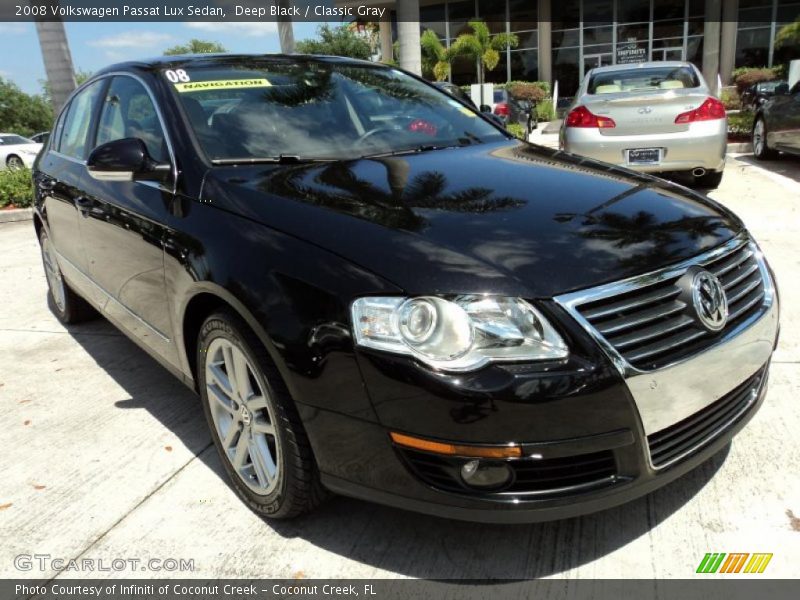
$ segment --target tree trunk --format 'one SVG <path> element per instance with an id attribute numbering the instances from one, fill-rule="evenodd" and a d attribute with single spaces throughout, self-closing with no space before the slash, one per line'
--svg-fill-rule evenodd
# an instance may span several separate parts
<path id="1" fill-rule="evenodd" d="M 53 108 L 56 114 L 60 111 L 69 96 L 77 86 L 75 78 L 72 60 L 63 22 L 59 21 L 44 22 L 36 21 L 36 28 L 46 72 Z"/>
<path id="2" fill-rule="evenodd" d="M 479 57 L 478 62 L 478 77 L 480 93 L 480 103 L 479 110 L 485 105 L 484 92 L 484 78 L 485 80 L 484 66 L 482 61 Z"/>
<path id="3" fill-rule="evenodd" d="M 281 16 L 283 15 L 277 17 L 277 24 L 281 50 L 282 53 L 287 54 L 291 54 L 295 53 L 295 42 L 293 32 L 292 18 L 289 16 Z M 279 0 L 278 6 L 282 8 L 288 8 L 289 4 L 288 0 Z"/>

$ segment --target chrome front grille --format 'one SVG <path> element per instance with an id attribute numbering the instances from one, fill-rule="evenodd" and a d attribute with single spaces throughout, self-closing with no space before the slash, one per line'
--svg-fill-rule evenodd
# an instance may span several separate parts
<path id="1" fill-rule="evenodd" d="M 745 319 L 764 310 L 765 300 L 764 267 L 759 261 L 756 246 L 744 239 L 738 239 L 722 248 L 677 267 L 640 277 L 630 281 L 603 287 L 572 298 L 568 306 L 578 315 L 629 365 L 641 371 L 659 369 L 701 351 Z M 695 264 L 717 275 L 723 285 L 728 302 L 729 315 L 724 329 L 712 333 L 700 323 L 694 308 L 681 292 L 678 281 Z"/>

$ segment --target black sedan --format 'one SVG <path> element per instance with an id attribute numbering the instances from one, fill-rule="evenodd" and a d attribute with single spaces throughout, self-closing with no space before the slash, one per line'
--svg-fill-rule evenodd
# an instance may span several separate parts
<path id="1" fill-rule="evenodd" d="M 310 511 L 331 491 L 446 517 L 503 522 L 554 519 L 607 508 L 647 493 L 691 470 L 724 447 L 754 414 L 766 394 L 768 369 L 778 330 L 778 300 L 773 277 L 761 250 L 737 217 L 710 199 L 659 179 L 516 140 L 481 114 L 422 80 L 389 66 L 338 58 L 230 55 L 168 58 L 121 64 L 102 70 L 72 94 L 34 168 L 35 215 L 52 311 L 68 325 L 101 313 L 198 394 L 231 484 L 248 507 L 265 516 L 284 518 Z"/>
<path id="2" fill-rule="evenodd" d="M 754 156 L 761 161 L 776 158 L 779 151 L 800 155 L 800 80 L 791 89 L 785 84 L 776 89 L 775 96 L 768 102 L 763 104 L 755 116 L 752 138 Z"/>
<path id="3" fill-rule="evenodd" d="M 756 110 L 776 94 L 776 89 L 786 85 L 785 81 L 776 80 L 771 81 L 755 83 L 750 86 L 742 93 L 741 101 L 743 109 Z"/>

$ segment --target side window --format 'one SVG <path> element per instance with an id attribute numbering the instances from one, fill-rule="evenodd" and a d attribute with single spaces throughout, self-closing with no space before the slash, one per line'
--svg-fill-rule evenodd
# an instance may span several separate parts
<path id="1" fill-rule="evenodd" d="M 169 162 L 169 157 L 164 134 L 153 103 L 145 88 L 132 77 L 118 76 L 113 78 L 105 99 L 100 118 L 97 136 L 97 145 L 120 139 L 132 137 L 143 140 L 152 158 L 159 162 Z"/>
<path id="2" fill-rule="evenodd" d="M 92 119 L 104 82 L 99 80 L 86 88 L 73 98 L 62 121 L 59 125 L 62 129 L 58 143 L 58 151 L 67 156 L 81 160 L 85 159 L 89 149 L 88 145 Z"/>

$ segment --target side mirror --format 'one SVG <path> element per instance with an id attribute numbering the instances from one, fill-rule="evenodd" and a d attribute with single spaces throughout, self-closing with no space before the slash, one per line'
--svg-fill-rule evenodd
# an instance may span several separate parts
<path id="1" fill-rule="evenodd" d="M 492 107 L 489 105 L 483 104 L 481 105 L 480 106 L 480 112 L 485 113 L 492 113 Z"/>
<path id="2" fill-rule="evenodd" d="M 87 160 L 87 168 L 90 175 L 95 179 L 101 181 L 118 181 L 150 180 L 161 181 L 167 178 L 171 171 L 171 166 L 167 164 L 161 164 L 152 159 L 144 142 L 138 138 L 125 138 L 103 144 L 95 148 L 90 154 Z"/>
<path id="3" fill-rule="evenodd" d="M 789 92 L 789 87 L 788 83 L 782 83 L 778 85 L 777 85 L 775 89 L 775 95 L 787 95 Z"/>

